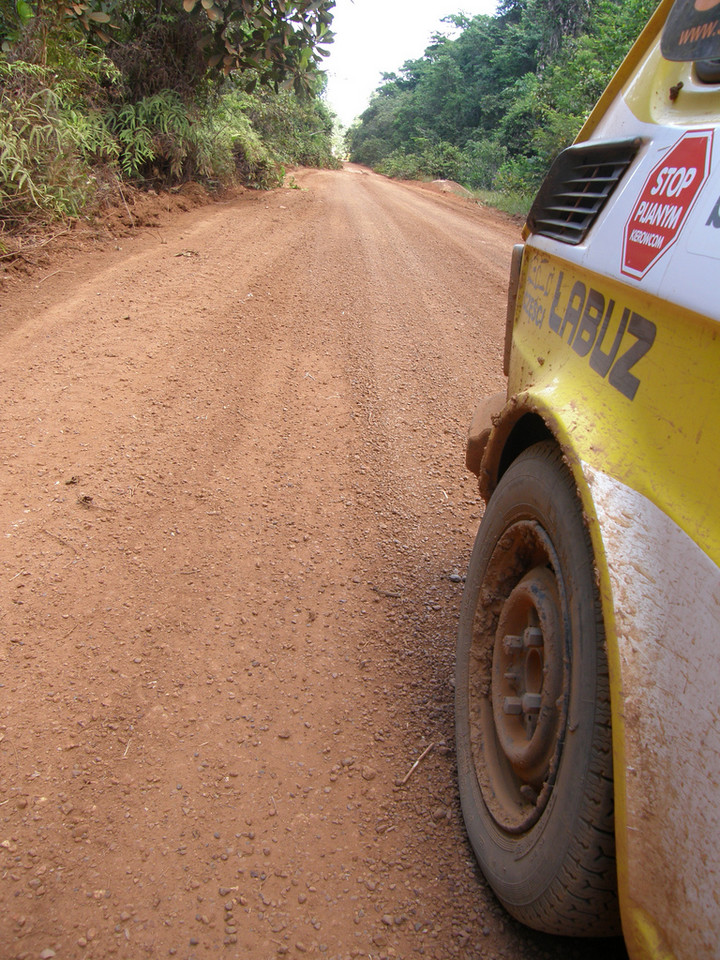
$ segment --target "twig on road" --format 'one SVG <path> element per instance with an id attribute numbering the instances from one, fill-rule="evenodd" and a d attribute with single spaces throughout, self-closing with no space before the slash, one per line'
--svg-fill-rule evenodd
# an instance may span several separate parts
<path id="1" fill-rule="evenodd" d="M 425 757 L 427 756 L 434 746 L 432 742 L 423 752 L 413 764 L 403 779 L 399 781 L 399 786 L 405 785 L 413 773 Z"/>

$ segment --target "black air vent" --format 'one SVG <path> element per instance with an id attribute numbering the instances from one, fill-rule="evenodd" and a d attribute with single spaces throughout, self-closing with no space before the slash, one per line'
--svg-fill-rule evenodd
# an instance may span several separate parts
<path id="1" fill-rule="evenodd" d="M 640 138 L 617 141 L 600 141 L 576 145 L 564 150 L 555 160 L 534 202 L 528 217 L 528 226 L 532 232 L 574 245 L 581 243 L 618 183 L 636 155 L 642 143 Z"/>

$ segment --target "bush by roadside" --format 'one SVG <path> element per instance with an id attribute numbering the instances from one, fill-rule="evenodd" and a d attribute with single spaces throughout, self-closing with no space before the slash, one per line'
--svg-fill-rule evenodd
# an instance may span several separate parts
<path id="1" fill-rule="evenodd" d="M 90 215 L 111 198 L 124 198 L 132 189 L 169 189 L 194 180 L 210 191 L 241 185 L 261 190 L 282 185 L 287 165 L 336 166 L 331 147 L 333 118 L 323 100 L 323 77 L 308 59 L 299 92 L 281 87 L 278 77 L 269 88 L 258 70 L 212 73 L 196 48 L 197 33 L 186 20 L 157 19 L 132 40 L 132 31 L 126 26 L 123 42 L 99 44 L 95 35 L 81 35 L 76 24 L 61 17 L 47 20 L 27 2 L 24 16 L 9 24 L 0 16 L 0 255 L 12 254 L 10 238 L 62 219 Z M 95 25 L 106 23 L 109 14 L 85 11 Z M 152 70 L 148 71 L 148 50 L 152 47 Z M 120 7 L 114 17 L 121 23 Z"/>

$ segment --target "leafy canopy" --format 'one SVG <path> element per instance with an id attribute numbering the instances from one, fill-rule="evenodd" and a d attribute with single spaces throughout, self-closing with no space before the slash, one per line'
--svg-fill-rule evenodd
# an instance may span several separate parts
<path id="1" fill-rule="evenodd" d="M 60 35 L 72 26 L 96 43 L 107 44 L 112 59 L 116 49 L 141 46 L 148 33 L 160 33 L 171 47 L 180 34 L 185 45 L 188 37 L 203 51 L 207 69 L 219 68 L 223 73 L 252 70 L 258 82 L 276 86 L 290 78 L 298 92 L 309 90 L 308 77 L 327 54 L 333 35 L 331 29 L 335 0 L 53 0 L 0 0 L 0 46 L 6 55 L 19 45 L 24 60 L 34 44 L 37 62 L 47 63 L 48 40 L 53 34 Z M 169 50 L 167 54 L 182 53 L 187 60 L 187 50 Z M 191 63 L 188 68 L 195 77 L 198 68 Z"/>
<path id="2" fill-rule="evenodd" d="M 447 34 L 434 36 L 421 58 L 407 61 L 397 74 L 385 74 L 369 106 L 348 132 L 347 145 L 351 158 L 392 175 L 425 177 L 444 176 L 484 189 L 492 185 L 507 191 L 533 192 L 554 156 L 574 139 L 590 110 L 657 4 L 657 0 L 500 0 L 496 15 L 470 18 L 460 14 L 445 18 Z"/>
<path id="3" fill-rule="evenodd" d="M 276 85 L 288 76 L 292 76 L 297 88 L 301 88 L 310 67 L 317 65 L 328 52 L 326 45 L 332 41 L 331 23 L 335 0 L 201 0 L 183 0 L 184 10 L 189 13 L 197 13 L 206 20 L 200 42 L 209 55 L 209 67 L 221 66 L 226 74 L 233 70 L 254 70 L 261 81 Z"/>

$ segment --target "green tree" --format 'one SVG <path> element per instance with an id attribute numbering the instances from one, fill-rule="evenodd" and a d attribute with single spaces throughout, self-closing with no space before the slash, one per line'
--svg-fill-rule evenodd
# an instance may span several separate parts
<path id="1" fill-rule="evenodd" d="M 658 0 L 500 0 L 496 16 L 468 17 L 459 14 L 445 19 L 456 35 L 433 37 L 422 58 L 405 62 L 398 75 L 386 75 L 371 104 L 347 136 L 351 157 L 370 163 L 382 163 L 385 172 L 415 170 L 417 176 L 439 175 L 434 171 L 454 169 L 468 184 L 488 186 L 492 183 L 509 191 L 533 191 L 553 157 L 574 139 L 592 107 L 656 5 Z"/>
<path id="2" fill-rule="evenodd" d="M 549 164 L 559 151 L 571 143 L 633 42 L 657 6 L 657 0 L 600 0 L 586 32 L 579 36 L 565 38 L 556 55 L 548 63 L 536 87 L 537 122 L 534 137 L 534 149 L 545 165 Z"/>
<path id="3" fill-rule="evenodd" d="M 523 21 L 533 20 L 540 34 L 539 53 L 541 60 L 547 60 L 557 53 L 565 38 L 577 36 L 586 31 L 596 4 L 596 0 L 528 0 L 523 15 Z"/>
<path id="4" fill-rule="evenodd" d="M 135 0 L 0 0 L 0 232 L 22 227 L 23 222 L 78 213 L 121 180 L 164 186 L 196 177 L 211 185 L 239 180 L 259 188 L 282 184 L 285 163 L 334 164 L 330 148 L 333 120 L 322 100 L 323 81 L 317 67 L 329 39 L 333 0 Z"/>
<path id="5" fill-rule="evenodd" d="M 276 86 L 291 77 L 298 91 L 308 90 L 307 78 L 327 53 L 327 44 L 333 41 L 331 27 L 335 0 L 101 0 L 76 0 L 0 0 L 0 41 L 6 54 L 18 47 L 17 54 L 30 62 L 46 64 L 49 39 L 55 34 L 63 38 L 70 26 L 94 42 L 108 44 L 109 55 L 122 65 L 132 62 L 132 50 L 145 57 L 145 73 L 135 66 L 133 89 L 137 97 L 148 96 L 163 88 L 182 92 L 182 87 L 195 87 L 203 70 L 216 68 L 227 74 L 235 70 L 252 70 L 258 81 Z M 202 69 L 196 53 L 196 46 L 205 54 Z M 170 81 L 159 88 L 154 74 Z"/>

